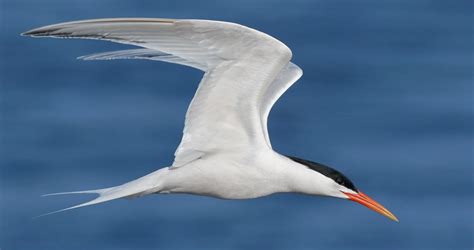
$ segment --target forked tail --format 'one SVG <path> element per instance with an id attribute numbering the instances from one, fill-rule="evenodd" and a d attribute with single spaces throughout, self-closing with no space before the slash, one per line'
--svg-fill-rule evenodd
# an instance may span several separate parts
<path id="1" fill-rule="evenodd" d="M 168 171 L 168 168 L 163 168 L 158 170 L 140 178 L 134 180 L 121 185 L 113 187 L 101 189 L 80 191 L 55 193 L 43 195 L 44 196 L 66 195 L 69 194 L 96 194 L 100 195 L 96 198 L 87 202 L 70 207 L 48 213 L 35 217 L 36 218 L 73 209 L 96 204 L 105 202 L 121 198 L 128 198 L 137 197 L 153 193 L 161 192 L 161 182 L 160 178 L 164 173 Z"/>

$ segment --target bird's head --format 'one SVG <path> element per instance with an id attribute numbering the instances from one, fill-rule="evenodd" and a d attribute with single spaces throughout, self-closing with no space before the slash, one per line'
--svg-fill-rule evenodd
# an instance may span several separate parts
<path id="1" fill-rule="evenodd" d="M 340 172 L 336 170 L 325 165 L 310 161 L 294 157 L 288 157 L 292 160 L 300 164 L 305 166 L 321 175 L 323 179 L 322 185 L 318 185 L 318 190 L 316 194 L 323 195 L 345 199 L 357 202 L 397 222 L 399 221 L 394 215 L 380 204 L 363 193 L 357 189 L 351 180 L 350 180 Z"/>

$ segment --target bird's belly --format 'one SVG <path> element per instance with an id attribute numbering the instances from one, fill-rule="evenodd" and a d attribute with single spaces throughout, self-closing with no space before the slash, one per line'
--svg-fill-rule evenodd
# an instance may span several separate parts
<path id="1" fill-rule="evenodd" d="M 241 183 L 223 183 L 216 182 L 212 183 L 209 183 L 195 187 L 189 189 L 183 188 L 181 192 L 191 194 L 208 196 L 225 199 L 249 199 L 256 198 L 268 195 L 274 193 L 273 191 L 259 187 L 254 182 L 253 186 L 245 185 Z"/>
<path id="2" fill-rule="evenodd" d="M 224 164 L 220 161 L 220 166 L 216 167 L 211 165 L 207 162 L 197 162 L 192 165 L 170 170 L 170 173 L 165 183 L 165 191 L 171 193 L 185 193 L 208 196 L 226 199 L 250 199 L 265 196 L 279 191 L 278 184 L 274 180 L 271 175 L 267 174 L 260 168 L 252 166 L 248 167 L 233 163 Z"/>

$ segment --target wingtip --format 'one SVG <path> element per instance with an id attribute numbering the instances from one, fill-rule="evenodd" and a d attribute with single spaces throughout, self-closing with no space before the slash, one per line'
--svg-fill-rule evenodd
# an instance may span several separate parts
<path id="1" fill-rule="evenodd" d="M 52 36 L 57 37 L 61 37 L 70 35 L 70 33 L 61 33 L 57 32 L 60 28 L 69 27 L 76 25 L 89 24 L 112 23 L 129 22 L 130 23 L 136 22 L 153 23 L 174 24 L 176 21 L 176 19 L 156 18 L 105 18 L 103 19 L 90 19 L 74 21 L 66 22 L 59 23 L 45 26 L 29 30 L 20 34 L 22 36 L 41 37 Z"/>
<path id="2" fill-rule="evenodd" d="M 92 55 L 91 55 L 85 55 L 77 57 L 76 58 L 77 60 L 90 61 L 101 60 L 105 60 L 100 58 L 95 58 L 93 53 Z"/>
<path id="3" fill-rule="evenodd" d="M 88 58 L 89 57 L 85 55 L 81 56 L 76 57 L 77 60 L 92 60 Z"/>
<path id="4" fill-rule="evenodd" d="M 51 36 L 58 37 L 67 36 L 71 34 L 69 33 L 64 33 L 58 32 L 61 28 L 63 24 L 54 24 L 56 25 L 51 25 L 35 28 L 21 33 L 22 36 L 41 37 L 46 37 Z"/>
<path id="5" fill-rule="evenodd" d="M 21 36 L 31 36 L 33 32 L 32 31 L 34 30 L 31 30 L 27 31 L 20 33 Z"/>
<path id="6" fill-rule="evenodd" d="M 46 34 L 46 33 L 43 29 L 39 28 L 36 29 L 32 29 L 21 33 L 21 34 L 19 35 L 24 36 L 39 37 L 47 35 Z"/>
<path id="7" fill-rule="evenodd" d="M 59 24 L 55 24 L 44 26 L 42 26 L 37 28 L 31 29 L 20 34 L 23 36 L 40 37 L 54 36 L 58 36 L 69 35 L 67 32 L 67 34 L 63 34 L 57 31 L 61 30 L 60 29 L 65 27 L 65 26 L 70 23 L 57 23 Z"/>

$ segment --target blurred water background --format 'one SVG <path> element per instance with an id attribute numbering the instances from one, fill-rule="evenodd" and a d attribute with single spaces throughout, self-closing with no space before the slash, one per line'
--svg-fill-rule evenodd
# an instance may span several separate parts
<path id="1" fill-rule="evenodd" d="M 20 249 L 391 249 L 473 249 L 473 1 L 375 0 L 216 1 L 152 0 L 141 1 L 47 0 L 1 0 L 0 119 L 0 212 L 0 246 L 1 250 Z M 120 200 L 38 219 L 31 217 L 88 200 L 90 196 L 40 197 L 44 193 L 100 188 L 117 185 L 171 164 L 174 151 L 180 141 L 185 111 L 202 75 L 199 71 L 181 66 L 143 60 L 79 61 L 75 57 L 90 53 L 128 48 L 124 46 L 100 41 L 39 39 L 18 36 L 21 32 L 40 26 L 66 21 L 102 17 L 150 17 L 214 19 L 236 22 L 261 30 L 285 42 L 293 51 L 293 61 L 305 71 L 302 79 L 287 92 L 274 108 L 269 118 L 269 128 L 274 148 L 279 152 L 321 162 L 339 169 L 351 178 L 359 188 L 382 203 L 399 217 L 400 223 L 395 223 L 355 203 L 334 199 L 288 194 L 280 194 L 254 200 L 232 201 L 186 195 L 150 196 L 134 200 Z"/>

